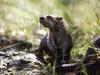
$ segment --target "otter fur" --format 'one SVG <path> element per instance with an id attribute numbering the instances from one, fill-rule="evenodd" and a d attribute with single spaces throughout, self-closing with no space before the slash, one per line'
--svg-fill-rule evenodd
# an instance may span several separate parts
<path id="1" fill-rule="evenodd" d="M 62 19 L 62 17 L 57 17 L 47 16 L 45 17 L 41 17 L 39 18 L 40 24 L 44 26 L 44 27 L 48 29 L 48 32 L 44 36 L 41 41 L 39 47 L 38 46 L 36 55 L 39 60 L 44 63 L 47 63 L 47 61 L 45 61 L 44 57 L 44 53 L 46 53 L 49 57 L 48 62 L 52 64 L 56 63 L 56 65 L 64 64 L 69 62 L 70 58 L 70 52 L 72 48 L 72 38 L 70 34 L 66 29 L 65 25 Z"/>

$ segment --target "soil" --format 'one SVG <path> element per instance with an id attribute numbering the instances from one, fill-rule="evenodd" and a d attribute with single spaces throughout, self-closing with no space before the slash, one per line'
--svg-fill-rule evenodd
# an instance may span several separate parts
<path id="1" fill-rule="evenodd" d="M 41 68 L 40 62 L 36 59 L 36 57 L 34 53 L 30 53 L 29 50 L 32 50 L 32 44 L 26 41 L 18 40 L 12 40 L 8 38 L 4 37 L 0 37 L 0 75 L 42 75 Z"/>

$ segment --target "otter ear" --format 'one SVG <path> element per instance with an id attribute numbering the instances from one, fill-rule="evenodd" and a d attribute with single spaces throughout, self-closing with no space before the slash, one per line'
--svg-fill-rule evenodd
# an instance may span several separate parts
<path id="1" fill-rule="evenodd" d="M 56 20 L 57 18 L 60 22 L 63 18 L 61 17 L 57 17 Z"/>

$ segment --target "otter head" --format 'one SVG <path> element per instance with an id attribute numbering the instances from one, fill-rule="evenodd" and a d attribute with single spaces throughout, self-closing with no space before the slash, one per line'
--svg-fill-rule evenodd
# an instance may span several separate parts
<path id="1" fill-rule="evenodd" d="M 53 31 L 57 31 L 62 27 L 63 27 L 62 23 L 63 25 L 62 18 L 63 17 L 57 17 L 47 16 L 45 17 L 40 17 L 39 22 L 40 20 L 40 22 L 44 27 L 48 28 Z"/>

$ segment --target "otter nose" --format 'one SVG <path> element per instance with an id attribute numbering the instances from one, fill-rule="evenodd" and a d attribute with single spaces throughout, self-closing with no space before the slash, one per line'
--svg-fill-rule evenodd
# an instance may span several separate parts
<path id="1" fill-rule="evenodd" d="M 45 18 L 44 17 L 40 17 L 40 21 L 43 21 Z"/>

